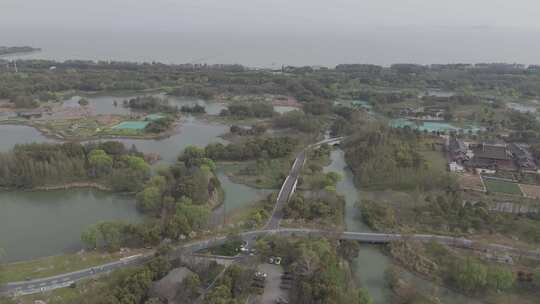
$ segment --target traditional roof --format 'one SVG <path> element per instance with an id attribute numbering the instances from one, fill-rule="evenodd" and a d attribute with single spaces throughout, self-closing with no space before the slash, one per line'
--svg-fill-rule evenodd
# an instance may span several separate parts
<path id="1" fill-rule="evenodd" d="M 481 158 L 497 160 L 507 160 L 511 159 L 511 154 L 508 149 L 506 144 L 487 144 L 483 143 L 473 148 L 473 153 L 474 151 L 475 158 Z"/>

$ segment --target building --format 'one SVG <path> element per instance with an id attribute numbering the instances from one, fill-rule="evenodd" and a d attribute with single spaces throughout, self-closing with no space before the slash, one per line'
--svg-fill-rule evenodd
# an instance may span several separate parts
<path id="1" fill-rule="evenodd" d="M 523 144 L 514 144 L 516 143 L 510 145 L 510 150 L 515 160 L 516 164 L 521 172 L 530 173 L 537 173 L 538 169 L 537 165 L 532 154 L 529 150 L 527 145 Z"/>
<path id="2" fill-rule="evenodd" d="M 448 144 L 448 149 L 451 160 L 456 163 L 461 165 L 462 164 L 466 161 L 468 161 L 472 156 L 471 157 L 471 152 L 468 148 L 464 141 L 461 140 L 454 137 L 450 137 Z"/>
<path id="3" fill-rule="evenodd" d="M 453 161 L 449 163 L 449 168 L 450 172 L 464 172 L 465 170 L 464 166 L 461 165 L 454 161 Z"/>
<path id="4" fill-rule="evenodd" d="M 481 143 L 470 147 L 474 156 L 464 164 L 468 167 L 476 169 L 477 173 L 494 173 L 499 170 L 508 171 L 515 171 L 517 168 L 514 163 L 513 156 L 507 143 L 497 143 L 493 144 L 487 143 Z"/>

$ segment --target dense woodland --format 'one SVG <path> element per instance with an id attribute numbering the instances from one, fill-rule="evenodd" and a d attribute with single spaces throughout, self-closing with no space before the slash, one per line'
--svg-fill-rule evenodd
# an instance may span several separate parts
<path id="1" fill-rule="evenodd" d="M 409 129 L 395 129 L 382 125 L 374 124 L 364 128 L 355 133 L 345 144 L 346 159 L 348 164 L 355 174 L 355 180 L 358 186 L 361 180 L 362 187 L 381 189 L 413 190 L 421 187 L 423 190 L 444 189 L 452 187 L 455 183 L 451 175 L 433 169 L 420 152 L 420 144 L 423 134 Z"/>
<path id="2" fill-rule="evenodd" d="M 268 103 L 258 102 L 253 103 L 238 103 L 229 105 L 226 109 L 222 110 L 220 114 L 222 116 L 232 116 L 238 118 L 248 118 L 252 117 L 259 118 L 269 118 L 277 114 L 275 113 L 272 105 Z"/>
<path id="3" fill-rule="evenodd" d="M 52 144 L 32 144 L 18 145 L 10 152 L 0 154 L 0 187 L 13 188 L 30 188 L 42 186 L 55 186 L 78 181 L 94 181 L 109 185 L 116 191 L 127 191 L 131 192 L 139 190 L 144 182 L 149 178 L 150 167 L 135 148 L 127 149 L 122 143 L 110 141 L 110 142 L 80 144 L 76 143 Z"/>
<path id="4" fill-rule="evenodd" d="M 123 105 L 132 109 L 144 111 L 153 113 L 160 112 L 176 114 L 179 110 L 178 107 L 172 106 L 167 99 L 163 99 L 159 97 L 153 96 L 137 96 L 139 97 L 132 98 L 128 100 L 123 100 Z"/>
<path id="5" fill-rule="evenodd" d="M 459 96 L 469 98 L 472 92 L 491 92 L 494 97 L 506 95 L 519 96 L 532 98 L 540 96 L 540 74 L 537 67 L 526 68 L 516 65 L 491 64 L 467 65 L 394 65 L 388 68 L 370 65 L 340 65 L 333 69 L 314 70 L 310 68 L 300 68 L 288 67 L 277 73 L 266 71 L 256 71 L 237 65 L 186 65 L 145 64 L 118 62 L 69 61 L 60 62 L 41 60 L 26 60 L 17 62 L 20 73 L 0 73 L 0 98 L 6 98 L 17 104 L 23 104 L 33 100 L 54 100 L 59 93 L 69 90 L 75 90 L 85 92 L 137 90 L 167 88 L 170 95 L 199 97 L 206 99 L 211 99 L 223 94 L 277 94 L 293 96 L 302 102 L 308 103 L 339 98 L 364 98 L 369 101 L 381 104 L 398 102 L 403 99 L 427 88 L 436 88 L 460 92 Z M 53 65 L 55 70 L 49 70 Z"/>
<path id="6" fill-rule="evenodd" d="M 188 163 L 192 161 L 192 158 L 206 157 L 216 161 L 241 161 L 258 159 L 279 158 L 289 156 L 297 147 L 298 142 L 290 137 L 264 137 L 259 136 L 247 139 L 247 141 L 242 143 L 233 143 L 225 145 L 220 143 L 210 144 L 205 149 L 196 149 L 188 151 L 182 156 Z"/>
<path id="7" fill-rule="evenodd" d="M 214 173 L 215 166 L 212 160 L 203 157 L 195 158 L 193 151 L 200 149 L 195 147 L 187 147 L 180 158 L 182 160 L 169 167 L 160 169 L 147 181 L 136 195 L 137 207 L 140 211 L 147 215 L 145 222 L 137 224 L 124 223 L 120 221 L 102 222 L 88 228 L 81 237 L 88 248 L 104 248 L 114 252 L 124 246 L 138 247 L 156 245 L 165 238 L 175 240 L 188 237 L 193 233 L 208 227 L 211 207 L 219 203 L 220 197 L 220 183 Z M 189 159 L 186 155 L 190 155 Z"/>
<path id="8" fill-rule="evenodd" d="M 257 249 L 265 256 L 282 256 L 285 269 L 292 274 L 294 284 L 290 294 L 291 303 L 307 304 L 316 303 L 334 303 L 338 304 L 353 303 L 368 304 L 373 303 L 366 291 L 354 288 L 350 274 L 343 261 L 351 262 L 358 254 L 359 247 L 357 243 L 345 242 L 338 243 L 332 240 L 315 238 L 301 239 L 293 239 L 273 237 L 269 237 L 257 242 Z"/>

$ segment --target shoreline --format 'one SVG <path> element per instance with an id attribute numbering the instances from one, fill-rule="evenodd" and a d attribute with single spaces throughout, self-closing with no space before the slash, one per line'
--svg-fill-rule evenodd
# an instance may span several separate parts
<path id="1" fill-rule="evenodd" d="M 36 130 L 44 137 L 48 139 L 52 139 L 61 142 L 83 142 L 100 140 L 105 139 L 124 139 L 129 140 L 129 139 L 152 140 L 160 140 L 165 139 L 182 132 L 178 129 L 183 123 L 182 119 L 173 124 L 169 130 L 155 135 L 144 136 L 146 135 L 135 135 L 131 136 L 127 135 L 102 135 L 82 137 L 64 137 L 56 133 L 53 133 L 48 129 L 43 128 L 34 124 L 22 121 L 0 121 L 0 125 L 13 126 L 23 126 L 32 128 Z"/>
<path id="2" fill-rule="evenodd" d="M 22 188 L 4 187 L 0 187 L 0 192 L 27 192 L 48 191 L 66 190 L 75 189 L 82 189 L 86 188 L 90 189 L 94 189 L 106 192 L 112 192 L 112 189 L 102 184 L 95 182 L 69 182 L 64 184 L 52 185 L 48 185 L 38 186 L 30 188 Z"/>

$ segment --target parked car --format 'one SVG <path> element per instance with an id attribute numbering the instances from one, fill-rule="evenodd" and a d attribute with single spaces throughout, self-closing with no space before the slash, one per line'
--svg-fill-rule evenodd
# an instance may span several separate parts
<path id="1" fill-rule="evenodd" d="M 269 263 L 271 264 L 280 265 L 282 260 L 282 258 L 280 257 L 270 257 L 269 259 Z"/>

